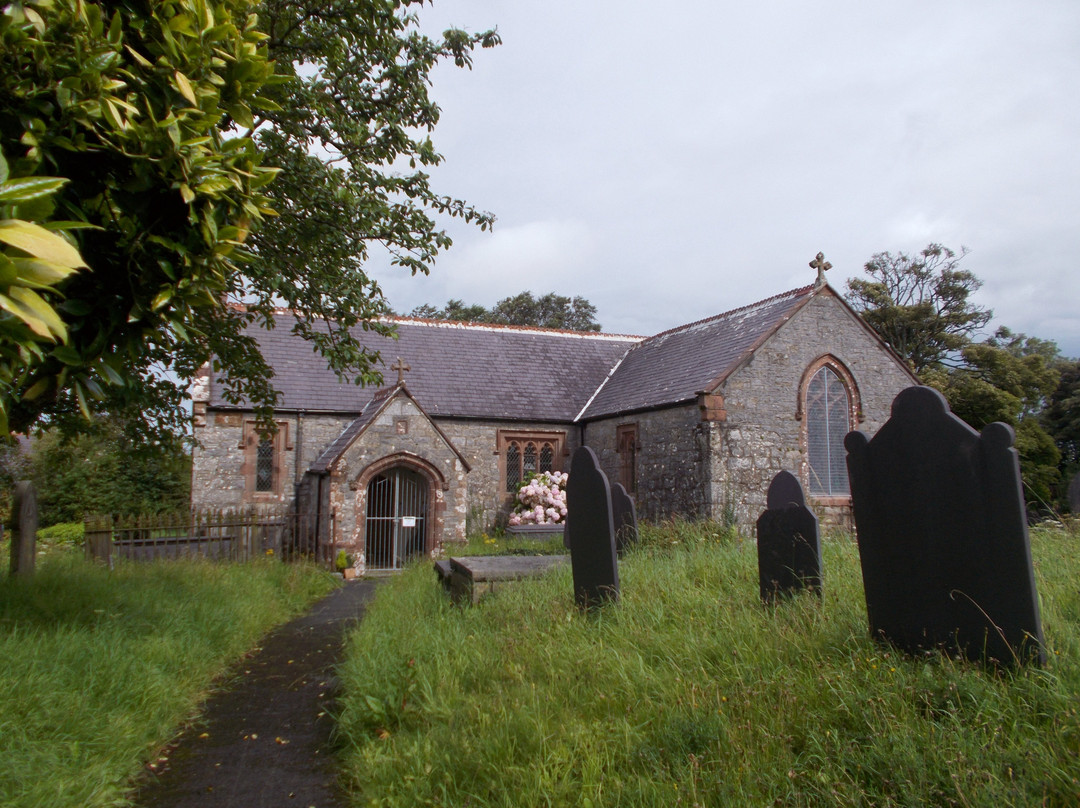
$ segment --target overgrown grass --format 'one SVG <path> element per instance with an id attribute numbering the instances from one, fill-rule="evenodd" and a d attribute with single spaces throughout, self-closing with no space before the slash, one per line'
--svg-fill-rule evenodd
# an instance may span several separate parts
<path id="1" fill-rule="evenodd" d="M 825 597 L 803 596 L 769 610 L 757 600 L 756 548 L 713 526 L 675 525 L 645 536 L 644 546 L 621 563 L 622 601 L 590 617 L 574 609 L 569 569 L 501 591 L 471 608 L 452 607 L 424 564 L 384 586 L 350 643 L 342 674 L 345 695 L 339 730 L 355 805 L 593 806 L 750 805 L 813 806 L 1080 805 L 1080 569 L 1075 538 L 1054 530 L 1034 530 L 1033 547 L 1050 664 L 1008 675 L 935 655 L 911 659 L 869 641 L 857 551 L 851 540 L 833 539 L 825 544 Z"/>
<path id="2" fill-rule="evenodd" d="M 30 580 L 0 579 L 0 807 L 126 806 L 125 794 L 131 780 L 195 710 L 216 676 L 253 645 L 266 630 L 296 613 L 334 586 L 329 576 L 313 568 L 270 561 L 241 565 L 180 561 L 156 564 L 122 564 L 110 572 L 73 554 L 51 554 L 39 560 L 37 574 Z"/>

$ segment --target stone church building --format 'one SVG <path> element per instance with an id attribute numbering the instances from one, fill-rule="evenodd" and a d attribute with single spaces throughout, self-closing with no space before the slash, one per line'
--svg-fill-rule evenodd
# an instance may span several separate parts
<path id="1" fill-rule="evenodd" d="M 254 330 L 283 398 L 275 414 L 279 432 L 270 439 L 259 438 L 252 410 L 228 404 L 209 374 L 194 386 L 194 433 L 200 445 L 194 455 L 192 506 L 220 508 L 274 506 L 296 512 L 324 547 L 331 541 L 356 555 L 367 569 L 396 569 L 409 557 L 438 551 L 444 542 L 464 539 L 466 528 L 488 528 L 506 518 L 519 482 L 530 471 L 567 470 L 571 453 L 582 444 L 594 448 L 610 480 L 621 482 L 636 500 L 639 516 L 650 521 L 672 516 L 734 520 L 747 531 L 763 508 L 769 480 L 782 468 L 796 473 L 819 516 L 837 523 L 851 518 L 843 438 L 852 428 L 874 433 L 888 418 L 893 397 L 917 381 L 902 362 L 827 283 L 819 270 L 819 282 L 647 338 L 543 329 L 395 318 L 397 341 L 364 333 L 360 338 L 382 353 L 387 386 L 375 391 L 340 382 L 304 340 L 290 333 L 286 312 L 278 329 Z"/>

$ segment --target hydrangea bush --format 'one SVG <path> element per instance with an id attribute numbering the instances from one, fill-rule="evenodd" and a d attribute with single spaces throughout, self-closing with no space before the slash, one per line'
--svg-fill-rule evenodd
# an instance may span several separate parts
<path id="1" fill-rule="evenodd" d="M 566 516 L 566 483 L 568 475 L 562 472 L 542 472 L 528 475 L 517 491 L 515 509 L 509 518 L 509 525 L 514 526 L 530 524 L 562 524 Z"/>

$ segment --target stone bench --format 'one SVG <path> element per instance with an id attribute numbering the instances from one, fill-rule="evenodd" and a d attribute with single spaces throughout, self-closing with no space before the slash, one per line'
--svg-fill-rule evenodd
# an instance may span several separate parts
<path id="1" fill-rule="evenodd" d="M 455 603 L 468 602 L 476 604 L 484 594 L 494 591 L 499 587 L 522 579 L 540 576 L 550 570 L 569 563 L 569 555 L 545 556 L 508 556 L 485 556 L 455 557 L 435 562 L 434 568 L 439 581 Z"/>

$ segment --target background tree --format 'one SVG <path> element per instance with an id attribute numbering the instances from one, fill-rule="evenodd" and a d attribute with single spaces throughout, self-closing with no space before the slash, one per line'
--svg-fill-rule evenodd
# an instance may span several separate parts
<path id="1" fill-rule="evenodd" d="M 58 282 L 52 302 L 66 333 L 14 358 L 9 383 L 0 393 L 17 431 L 45 422 L 62 426 L 93 410 L 114 413 L 153 436 L 182 428 L 186 415 L 180 406 L 188 381 L 211 356 L 228 401 L 249 401 L 266 424 L 275 398 L 271 373 L 247 327 L 272 325 L 271 308 L 284 303 L 297 311 L 296 330 L 310 339 L 335 370 L 359 381 L 372 380 L 371 359 L 344 330 L 386 309 L 380 290 L 360 268 L 376 243 L 408 271 L 422 271 L 451 240 L 433 223 L 435 214 L 460 215 L 486 226 L 491 221 L 460 202 L 436 195 L 423 169 L 440 161 L 427 135 L 439 117 L 428 91 L 431 68 L 444 57 L 466 66 L 473 46 L 496 44 L 495 33 L 473 36 L 451 30 L 436 42 L 417 33 L 416 0 L 376 3 L 365 0 L 254 3 L 247 0 L 172 0 L 164 3 L 55 1 L 40 4 L 15 2 L 0 9 L 0 151 L 7 157 L 11 180 L 51 177 L 64 181 L 51 198 L 18 207 L 17 218 L 36 223 L 76 222 L 85 228 L 71 233 L 88 268 Z M 280 213 L 258 238 L 249 236 L 274 210 Z M 265 185 L 280 171 L 281 181 L 268 200 Z M 6 241 L 19 259 L 33 257 Z"/>
<path id="2" fill-rule="evenodd" d="M 1009 423 L 1016 431 L 1016 447 L 1022 459 L 1022 471 L 1028 499 L 1048 505 L 1053 498 L 1052 488 L 1059 478 L 1060 452 L 1043 426 L 1040 416 L 1048 399 L 1058 386 L 1059 374 L 1056 365 L 1059 353 L 1055 343 L 1014 333 L 1002 326 L 985 342 L 970 342 L 961 349 L 961 361 L 954 367 L 946 369 L 940 366 L 925 371 L 921 380 L 941 390 L 946 396 L 953 412 L 977 430 L 994 421 Z"/>
<path id="3" fill-rule="evenodd" d="M 878 253 L 864 267 L 871 279 L 849 279 L 847 299 L 868 324 L 911 365 L 921 382 L 943 391 L 953 412 L 977 430 L 996 420 L 1014 426 L 1026 497 L 1033 506 L 1045 507 L 1053 499 L 1053 488 L 1059 477 L 1060 453 L 1039 418 L 1049 397 L 1058 386 L 1060 355 L 1055 343 L 1000 328 L 983 342 L 976 339 L 979 330 L 989 322 L 993 312 L 972 304 L 968 296 L 982 285 L 974 274 L 956 267 L 968 252 L 957 253 L 939 244 L 930 244 L 915 257 L 905 254 Z"/>
<path id="4" fill-rule="evenodd" d="M 1046 407 L 1042 414 L 1042 423 L 1053 440 L 1061 455 L 1060 467 L 1061 477 L 1059 481 L 1061 485 L 1060 496 L 1064 499 L 1065 487 L 1075 474 L 1080 473 L 1080 360 L 1071 360 L 1063 363 L 1059 384 L 1049 397 Z"/>
<path id="5" fill-rule="evenodd" d="M 430 304 L 424 304 L 413 309 L 410 316 L 430 319 L 471 322 L 490 322 L 491 312 L 480 304 L 465 304 L 463 300 L 457 299 L 450 299 L 442 309 Z"/>
<path id="6" fill-rule="evenodd" d="M 94 418 L 79 435 L 71 436 L 52 429 L 33 440 L 29 463 L 30 476 L 36 487 L 42 526 L 63 522 L 81 521 L 88 513 L 133 516 L 187 511 L 190 499 L 191 463 L 183 438 L 168 435 L 163 442 L 143 443 L 137 430 L 118 418 Z"/>
<path id="7" fill-rule="evenodd" d="M 550 293 L 536 298 L 528 290 L 500 300 L 489 310 L 478 304 L 466 305 L 462 300 L 452 299 L 441 309 L 429 304 L 417 307 L 411 312 L 412 316 L 439 319 L 562 329 L 569 330 L 599 332 L 602 327 L 595 320 L 597 312 L 596 307 L 583 297 L 568 297 Z"/>
<path id="8" fill-rule="evenodd" d="M 870 279 L 850 279 L 847 283 L 849 303 L 881 337 L 909 362 L 916 374 L 931 366 L 944 363 L 961 349 L 992 317 L 992 312 L 970 302 L 969 297 L 982 284 L 970 271 L 958 269 L 958 264 L 969 252 L 962 247 L 959 257 L 953 250 L 933 242 L 916 255 L 886 252 L 875 254 L 863 267 Z"/>

